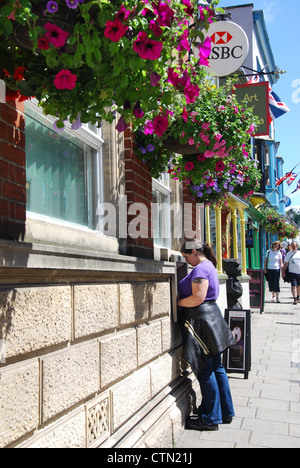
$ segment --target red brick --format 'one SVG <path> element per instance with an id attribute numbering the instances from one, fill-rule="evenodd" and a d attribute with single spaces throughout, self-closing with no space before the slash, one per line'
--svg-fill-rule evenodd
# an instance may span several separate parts
<path id="1" fill-rule="evenodd" d="M 5 200 L 1 200 L 0 198 L 0 216 L 5 217 L 9 217 L 9 202 Z"/>
<path id="2" fill-rule="evenodd" d="M 19 148 L 11 144 L 4 142 L 2 142 L 2 158 L 12 162 L 20 166 L 25 167 L 25 149 Z"/>
<path id="3" fill-rule="evenodd" d="M 21 221 L 26 221 L 26 205 L 16 204 L 15 211 L 15 219 Z"/>
<path id="4" fill-rule="evenodd" d="M 9 179 L 10 170 L 10 166 L 8 162 L 0 159 L 0 177 L 4 179 Z"/>
<path id="5" fill-rule="evenodd" d="M 3 181 L 2 195 L 4 199 L 7 199 L 13 201 L 17 201 L 25 203 L 26 201 L 26 191 L 24 187 L 7 181 Z"/>

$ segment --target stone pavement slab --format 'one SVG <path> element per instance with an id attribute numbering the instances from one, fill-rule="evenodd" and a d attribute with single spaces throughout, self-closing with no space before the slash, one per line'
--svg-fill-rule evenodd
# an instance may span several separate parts
<path id="1" fill-rule="evenodd" d="M 185 430 L 175 445 L 179 448 L 300 448 L 300 303 L 294 306 L 289 285 L 281 283 L 281 304 L 271 302 L 270 293 L 266 291 L 266 298 L 265 311 L 261 314 L 254 310 L 251 315 L 252 337 L 252 366 L 249 379 L 245 380 L 242 374 L 229 374 L 230 385 L 234 403 L 236 415 L 231 425 L 220 425 L 218 432 L 204 432 Z"/>

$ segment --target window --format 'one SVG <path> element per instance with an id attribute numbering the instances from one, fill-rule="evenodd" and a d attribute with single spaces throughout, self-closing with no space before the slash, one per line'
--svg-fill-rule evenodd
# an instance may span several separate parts
<path id="1" fill-rule="evenodd" d="M 171 191 L 169 187 L 169 174 L 163 173 L 159 179 L 153 179 L 152 182 L 153 208 L 152 212 L 153 214 L 153 231 L 154 245 L 158 247 L 171 248 L 171 225 L 170 202 L 170 197 Z"/>
<path id="2" fill-rule="evenodd" d="M 25 112 L 26 156 L 27 191 L 27 209 L 30 213 L 51 219 L 79 225 L 94 230 L 98 230 L 97 210 L 102 198 L 102 145 L 101 130 L 91 125 L 87 125 L 75 132 L 68 125 L 62 134 L 54 131 L 53 126 L 54 119 L 50 117 L 45 117 L 33 103 L 26 103 Z"/>

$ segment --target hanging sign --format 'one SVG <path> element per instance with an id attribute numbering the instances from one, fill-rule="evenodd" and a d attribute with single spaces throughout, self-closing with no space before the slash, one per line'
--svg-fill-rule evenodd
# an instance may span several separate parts
<path id="1" fill-rule="evenodd" d="M 239 69 L 244 63 L 248 55 L 249 49 L 249 42 L 246 34 L 242 28 L 235 23 L 227 21 L 221 21 L 211 24 L 206 34 L 212 41 L 212 47 L 210 56 L 208 59 L 211 70 L 215 76 L 220 77 L 230 75 Z M 194 52 L 197 58 L 197 50 Z"/>
<path id="2" fill-rule="evenodd" d="M 254 114 L 259 118 L 259 123 L 255 130 L 254 136 L 269 136 L 269 82 L 261 82 L 256 84 L 236 85 L 234 92 L 239 102 L 243 103 L 248 107 L 252 108 Z"/>

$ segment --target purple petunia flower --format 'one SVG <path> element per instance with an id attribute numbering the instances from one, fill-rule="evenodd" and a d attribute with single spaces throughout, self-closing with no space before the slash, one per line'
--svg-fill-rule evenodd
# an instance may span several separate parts
<path id="1" fill-rule="evenodd" d="M 46 8 L 49 13 L 56 13 L 58 9 L 58 5 L 56 1 L 52 0 L 50 0 L 47 4 Z"/>
<path id="2" fill-rule="evenodd" d="M 69 9 L 76 9 L 79 3 L 80 3 L 79 0 L 66 0 L 66 4 Z"/>
<path id="3" fill-rule="evenodd" d="M 75 131 L 80 129 L 82 125 L 81 120 L 81 113 L 78 113 L 78 114 L 75 120 L 72 124 L 71 126 L 72 130 L 76 130 Z"/>
<path id="4" fill-rule="evenodd" d="M 155 148 L 154 145 L 150 144 L 147 146 L 147 151 L 149 152 L 153 152 Z"/>

